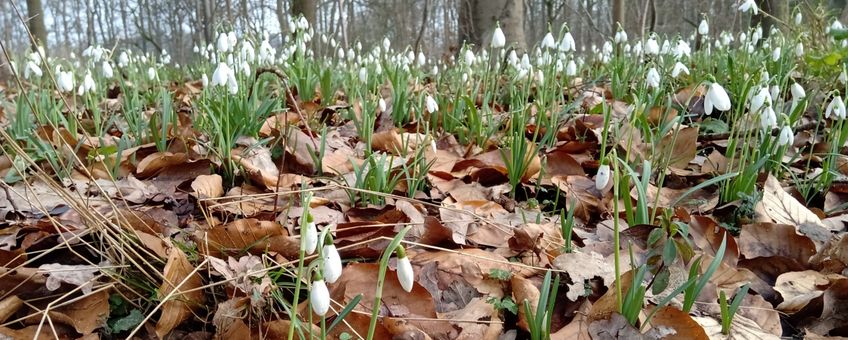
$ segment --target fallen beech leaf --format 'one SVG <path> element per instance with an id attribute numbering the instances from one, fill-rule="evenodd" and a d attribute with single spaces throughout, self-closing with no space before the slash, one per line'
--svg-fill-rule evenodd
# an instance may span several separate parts
<path id="1" fill-rule="evenodd" d="M 528 317 L 535 318 L 535 315 L 527 315 L 525 312 L 525 301 L 529 302 L 531 312 L 535 314 L 539 302 L 540 292 L 538 288 L 528 279 L 513 275 L 510 281 L 513 298 L 513 300 L 518 307 L 518 314 L 519 320 L 517 324 L 522 329 L 527 330 L 529 329 L 527 319 Z"/>
<path id="2" fill-rule="evenodd" d="M 140 161 L 136 167 L 136 177 L 143 179 L 151 177 L 168 167 L 180 165 L 188 161 L 188 156 L 184 153 L 174 153 L 166 151 L 164 152 L 156 152 L 149 155 Z"/>
<path id="3" fill-rule="evenodd" d="M 575 201 L 575 218 L 579 218 L 584 221 L 589 221 L 592 217 L 592 213 L 597 211 L 600 204 L 598 197 L 600 194 L 595 188 L 595 182 L 585 176 L 554 176 L 551 180 L 553 184 L 565 193 L 569 207 Z"/>
<path id="4" fill-rule="evenodd" d="M 260 255 L 268 251 L 276 252 L 287 258 L 296 258 L 300 247 L 300 240 L 296 237 L 291 237 L 283 226 L 276 222 L 253 219 L 241 219 L 223 225 L 219 225 L 207 230 L 198 230 L 195 234 L 195 240 L 201 253 L 217 257 L 223 257 L 223 254 L 236 253 L 248 250 L 251 254 Z"/>
<path id="5" fill-rule="evenodd" d="M 194 272 L 194 267 L 188 260 L 185 254 L 179 248 L 170 248 L 167 264 L 163 270 L 164 280 L 158 290 L 159 298 L 164 299 L 170 295 L 168 299 L 162 306 L 161 316 L 156 324 L 155 331 L 158 336 L 162 338 L 204 306 L 205 300 L 204 292 L 198 288 L 202 285 L 202 278 L 198 272 Z"/>
<path id="6" fill-rule="evenodd" d="M 697 155 L 697 140 L 699 127 L 687 127 L 676 131 L 672 131 L 662 138 L 659 144 L 659 151 L 662 158 L 670 166 L 682 169 L 686 168 L 691 160 Z"/>
<path id="7" fill-rule="evenodd" d="M 101 290 L 95 293 L 90 294 L 70 304 L 53 309 L 48 312 L 48 315 L 53 321 L 73 327 L 79 333 L 85 335 L 90 334 L 97 329 L 105 325 L 110 313 L 109 298 L 109 294 L 107 290 Z M 42 320 L 40 314 L 26 320 L 27 323 L 38 323 Z"/>
<path id="8" fill-rule="evenodd" d="M 780 337 L 762 330 L 755 322 L 741 315 L 737 314 L 732 321 L 729 335 L 724 335 L 721 331 L 721 323 L 717 319 L 710 317 L 692 317 L 692 319 L 702 326 L 705 333 L 712 339 L 756 340 L 779 340 Z"/>
<path id="9" fill-rule="evenodd" d="M 811 256 L 816 253 L 816 248 L 814 243 L 806 236 L 797 234 L 795 227 L 783 224 L 756 223 L 743 226 L 740 233 L 739 240 L 739 248 L 741 253 L 747 258 L 781 256 L 794 260 L 803 266 L 807 265 Z"/>
<path id="10" fill-rule="evenodd" d="M 743 301 L 736 313 L 755 322 L 765 331 L 771 334 L 779 336 L 782 335 L 783 331 L 780 319 L 780 313 L 773 308 L 772 304 L 766 301 L 762 296 L 758 295 L 747 294 L 743 299 Z"/>
<path id="11" fill-rule="evenodd" d="M 812 300 L 822 295 L 824 290 L 819 288 L 828 285 L 830 281 L 826 276 L 816 271 L 808 270 L 801 272 L 792 272 L 783 274 L 778 277 L 775 283 L 774 289 L 780 293 L 783 298 L 783 302 L 778 305 L 776 309 L 786 313 L 791 314 L 800 310 L 804 307 Z"/>
<path id="12" fill-rule="evenodd" d="M 616 281 L 608 285 L 609 287 L 606 293 L 593 304 L 588 314 L 588 319 L 590 326 L 597 320 L 608 320 L 612 317 L 615 316 L 623 318 L 620 314 L 617 313 L 618 310 L 616 293 L 617 291 L 616 285 L 621 285 L 621 292 L 627 292 L 633 283 L 634 272 L 631 270 L 621 274 L 620 282 Z M 589 334 L 593 334 L 591 330 Z"/>
<path id="13" fill-rule="evenodd" d="M 613 267 L 599 254 L 595 252 L 586 253 L 580 252 L 573 252 L 571 253 L 565 253 L 557 257 L 552 264 L 553 268 L 564 271 L 568 274 L 571 282 L 568 286 L 567 296 L 570 300 L 575 301 L 585 292 L 585 286 L 587 282 L 597 276 L 603 279 L 604 283 L 608 285 L 612 284 L 614 280 L 614 274 Z"/>
<path id="14" fill-rule="evenodd" d="M 823 309 L 820 317 L 813 322 L 810 328 L 814 333 L 823 334 L 829 334 L 836 332 L 843 335 L 847 326 L 848 328 L 848 278 L 842 278 L 837 280 L 824 292 L 823 299 Z"/>
<path id="15" fill-rule="evenodd" d="M 695 321 L 691 318 L 689 314 L 671 306 L 666 306 L 659 309 L 650 322 L 652 327 L 658 326 L 673 329 L 675 332 L 662 338 L 670 340 L 677 339 L 681 340 L 688 339 L 709 339 L 703 328 Z"/>
<path id="16" fill-rule="evenodd" d="M 40 270 L 49 274 L 46 282 L 46 286 L 50 291 L 54 291 L 58 289 L 62 283 L 65 283 L 77 286 L 82 286 L 81 291 L 85 294 L 89 294 L 92 290 L 94 276 L 101 270 L 97 266 L 81 265 L 64 265 L 55 263 L 53 264 L 46 264 L 39 267 Z"/>
<path id="17" fill-rule="evenodd" d="M 830 233 L 826 226 L 822 223 L 821 219 L 791 195 L 784 191 L 779 182 L 775 177 L 769 175 L 765 183 L 763 190 L 763 197 L 761 201 L 758 205 L 762 205 L 767 215 L 777 223 L 795 226 L 801 234 L 806 236 L 816 243 L 817 249 L 830 239 Z"/>
<path id="18" fill-rule="evenodd" d="M 690 219 L 690 226 L 689 233 L 696 246 L 709 255 L 715 256 L 723 240 L 726 239 L 726 247 L 722 262 L 734 266 L 736 265 L 739 257 L 739 247 L 734 237 L 728 233 L 726 229 L 719 226 L 713 218 L 706 216 L 693 215 Z"/>
<path id="19" fill-rule="evenodd" d="M 235 298 L 219 303 L 213 316 L 212 322 L 215 326 L 217 330 L 217 338 L 222 339 L 249 339 L 251 335 L 250 329 L 242 320 L 246 314 L 245 310 L 249 305 L 249 298 L 244 297 L 242 298 Z"/>
<path id="20" fill-rule="evenodd" d="M 223 196 L 224 192 L 223 187 L 223 180 L 221 176 L 217 174 L 213 174 L 211 175 L 200 175 L 191 183 L 192 193 L 197 199 L 204 199 L 217 198 Z"/>
<path id="21" fill-rule="evenodd" d="M 439 313 L 439 318 L 450 320 L 463 320 L 461 321 L 451 321 L 454 327 L 461 330 L 455 339 L 473 339 L 492 340 L 497 339 L 503 330 L 503 325 L 500 321 L 500 312 L 494 308 L 494 304 L 488 303 L 483 297 L 478 297 L 472 299 L 466 306 L 461 309 L 445 313 Z M 487 321 L 477 323 L 472 321 Z"/>

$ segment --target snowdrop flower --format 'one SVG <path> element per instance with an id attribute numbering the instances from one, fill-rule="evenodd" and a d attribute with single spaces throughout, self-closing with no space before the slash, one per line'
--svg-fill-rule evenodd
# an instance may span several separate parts
<path id="1" fill-rule="evenodd" d="M 657 41 L 655 37 L 652 35 L 646 42 L 644 48 L 645 53 L 648 55 L 655 55 L 659 54 L 660 49 Z"/>
<path id="2" fill-rule="evenodd" d="M 471 65 L 474 63 L 475 57 L 474 52 L 467 48 L 464 54 L 464 60 L 466 65 Z"/>
<path id="3" fill-rule="evenodd" d="M 127 53 L 127 52 L 124 51 L 120 53 L 118 59 L 118 66 L 120 67 L 124 67 L 128 66 L 129 62 L 129 57 Z"/>
<path id="4" fill-rule="evenodd" d="M 677 78 L 682 74 L 689 75 L 689 71 L 688 67 L 680 62 L 677 62 L 674 66 L 671 73 L 673 78 Z"/>
<path id="5" fill-rule="evenodd" d="M 439 69 L 437 65 L 433 65 L 432 69 L 431 70 L 431 75 L 435 77 L 436 76 L 438 75 L 439 71 Z"/>
<path id="6" fill-rule="evenodd" d="M 316 225 L 313 218 L 311 214 L 307 213 L 301 220 L 301 237 L 303 238 L 302 245 L 302 249 L 305 253 L 310 255 L 314 253 L 317 248 L 319 235 Z"/>
<path id="7" fill-rule="evenodd" d="M 434 113 L 438 111 L 438 105 L 436 101 L 432 96 L 428 95 L 427 96 L 425 100 L 426 108 L 429 113 Z"/>
<path id="8" fill-rule="evenodd" d="M 58 71 L 57 74 L 57 83 L 59 91 L 65 93 L 73 91 L 74 85 L 74 81 L 72 72 Z"/>
<path id="9" fill-rule="evenodd" d="M 207 88 L 209 84 L 209 80 L 208 76 L 204 73 L 201 78 L 203 88 Z"/>
<path id="10" fill-rule="evenodd" d="M 738 10 L 744 13 L 750 12 L 754 15 L 758 14 L 759 9 L 755 1 L 756 0 L 743 0 L 739 7 L 738 6 Z"/>
<path id="11" fill-rule="evenodd" d="M 649 88 L 657 88 L 659 87 L 661 78 L 656 68 L 652 67 L 648 72 L 646 76 L 646 83 Z"/>
<path id="12" fill-rule="evenodd" d="M 614 36 L 614 42 L 617 44 L 627 43 L 628 37 L 626 31 L 620 28 L 616 32 Z"/>
<path id="13" fill-rule="evenodd" d="M 390 50 L 390 44 L 391 46 L 390 40 L 386 37 L 385 36 L 382 42 L 383 50 L 387 52 Z"/>
<path id="14" fill-rule="evenodd" d="M 536 79 L 537 83 L 544 83 L 544 74 L 541 69 L 536 71 Z"/>
<path id="15" fill-rule="evenodd" d="M 573 60 L 569 60 L 565 68 L 565 72 L 567 76 L 575 76 L 577 73 L 577 68 L 576 64 Z"/>
<path id="16" fill-rule="evenodd" d="M 848 82 L 848 75 L 844 69 L 843 70 L 838 77 L 838 81 L 843 84 L 847 84 L 845 83 Z"/>
<path id="17" fill-rule="evenodd" d="M 600 191 L 607 187 L 611 177 L 611 170 L 609 164 L 602 163 L 599 168 L 597 173 L 595 177 L 595 188 Z"/>
<path id="18" fill-rule="evenodd" d="M 298 28 L 302 30 L 308 30 L 309 28 L 309 23 L 307 19 L 303 16 L 301 16 L 298 21 L 297 24 Z"/>
<path id="19" fill-rule="evenodd" d="M 778 137 L 778 145 L 781 146 L 790 145 L 794 144 L 794 133 L 791 128 L 787 125 L 784 125 L 781 130 Z"/>
<path id="20" fill-rule="evenodd" d="M 216 45 L 218 52 L 223 53 L 225 53 L 231 51 L 232 46 L 230 46 L 230 41 L 228 35 L 222 32 L 218 36 Z"/>
<path id="21" fill-rule="evenodd" d="M 797 83 L 793 83 L 790 87 L 790 91 L 793 97 L 793 100 L 798 100 L 802 99 L 806 97 L 806 95 L 805 91 L 801 85 L 796 82 Z"/>
<path id="22" fill-rule="evenodd" d="M 803 17 L 802 18 L 802 14 L 800 11 L 796 13 L 794 17 L 794 21 L 795 25 L 800 25 L 802 21 Z"/>
<path id="23" fill-rule="evenodd" d="M 364 66 L 360 68 L 359 73 L 359 80 L 364 83 L 364 82 L 368 81 L 367 80 L 368 73 L 366 67 L 364 67 Z"/>
<path id="24" fill-rule="evenodd" d="M 843 24 L 838 20 L 834 20 L 834 21 L 827 30 L 828 32 L 832 30 L 839 30 L 843 28 Z"/>
<path id="25" fill-rule="evenodd" d="M 337 56 L 339 60 L 344 60 L 345 58 L 345 52 L 343 48 L 339 47 L 337 52 Z"/>
<path id="26" fill-rule="evenodd" d="M 683 57 L 683 56 L 690 57 L 691 53 L 691 48 L 688 43 L 687 43 L 683 40 L 679 40 L 674 52 L 675 57 L 679 59 Z"/>
<path id="27" fill-rule="evenodd" d="M 336 247 L 333 243 L 332 237 L 327 233 L 322 250 L 323 266 L 322 271 L 324 279 L 329 283 L 335 283 L 342 274 L 342 262 L 338 251 Z"/>
<path id="28" fill-rule="evenodd" d="M 754 113 L 758 113 L 766 104 L 772 104 L 772 98 L 767 88 L 765 87 L 761 87 L 754 96 L 751 97 L 750 106 L 750 111 Z"/>
<path id="29" fill-rule="evenodd" d="M 563 52 L 572 52 L 576 51 L 576 45 L 573 37 L 569 30 L 564 35 L 560 42 L 560 44 L 559 49 Z"/>
<path id="30" fill-rule="evenodd" d="M 540 45 L 543 49 L 548 49 L 555 48 L 556 44 L 553 36 L 551 32 L 548 32 L 543 38 Z"/>
<path id="31" fill-rule="evenodd" d="M 773 110 L 771 106 L 767 106 L 760 116 L 760 120 L 762 129 L 766 130 L 775 128 L 777 125 L 777 120 L 775 111 Z"/>
<path id="32" fill-rule="evenodd" d="M 724 88 L 720 85 L 716 83 L 709 84 L 710 85 L 706 95 L 705 94 L 704 102 L 705 114 L 710 115 L 714 108 L 720 111 L 728 111 L 731 107 L 731 103 L 728 95 Z"/>
<path id="33" fill-rule="evenodd" d="M 846 108 L 841 96 L 835 96 L 832 100 L 826 109 L 825 116 L 826 120 L 828 118 L 833 114 L 835 118 L 844 119 L 846 116 Z"/>
<path id="34" fill-rule="evenodd" d="M 83 88 L 83 94 L 86 93 L 97 90 L 96 89 L 96 84 L 94 81 L 90 71 L 87 71 L 82 83 L 80 86 Z"/>
<path id="35" fill-rule="evenodd" d="M 153 67 L 149 67 L 147 73 L 149 81 L 150 80 L 154 80 L 156 77 L 156 72 L 154 68 Z"/>
<path id="36" fill-rule="evenodd" d="M 417 62 L 419 67 L 423 67 L 426 63 L 426 58 L 423 52 L 419 52 L 416 59 Z"/>
<path id="37" fill-rule="evenodd" d="M 796 46 L 795 49 L 795 53 L 796 57 L 800 58 L 801 57 L 804 55 L 804 48 L 803 44 L 799 42 Z"/>
<path id="38" fill-rule="evenodd" d="M 37 78 L 39 78 L 42 76 L 43 72 L 41 68 L 34 62 L 32 61 L 28 61 L 25 68 L 24 73 L 24 77 L 25 79 L 29 79 L 31 74 Z"/>
<path id="39" fill-rule="evenodd" d="M 779 47 L 777 47 L 773 49 L 772 54 L 772 59 L 775 63 L 776 62 L 780 59 L 781 53 L 781 48 Z"/>
<path id="40" fill-rule="evenodd" d="M 432 150 L 433 154 L 437 154 L 438 152 L 437 144 L 436 143 L 435 139 L 431 139 L 430 142 L 431 152 Z"/>
<path id="41" fill-rule="evenodd" d="M 498 24 L 495 29 L 492 38 L 491 43 L 491 47 L 494 48 L 501 48 L 505 46 L 506 42 L 504 33 Z"/>
<path id="42" fill-rule="evenodd" d="M 314 275 L 311 287 L 310 296 L 310 303 L 314 313 L 320 316 L 324 316 L 330 308 L 330 297 L 328 289 L 324 280 L 320 274 L 316 272 Z"/>
<path id="43" fill-rule="evenodd" d="M 411 292 L 413 287 L 414 279 L 414 274 L 413 269 L 409 260 L 402 245 L 398 245 L 396 250 L 397 258 L 397 274 L 398 280 L 402 288 L 407 292 Z"/>
<path id="44" fill-rule="evenodd" d="M 702 19 L 698 27 L 698 33 L 703 36 L 706 36 L 709 32 L 709 25 L 706 19 Z"/>
<path id="45" fill-rule="evenodd" d="M 102 64 L 101 68 L 101 72 L 104 78 L 109 79 L 113 78 L 113 69 L 111 65 L 108 61 L 104 61 Z"/>
<path id="46" fill-rule="evenodd" d="M 386 101 L 382 98 L 380 98 L 378 102 L 378 107 L 381 113 L 386 111 Z"/>
<path id="47" fill-rule="evenodd" d="M 224 86 L 228 82 L 229 74 L 233 72 L 227 64 L 222 62 L 223 63 L 219 63 L 213 74 L 212 79 L 212 86 Z"/>
<path id="48" fill-rule="evenodd" d="M 519 59 L 515 50 L 513 50 L 515 49 L 511 50 L 507 58 L 509 64 L 513 66 L 513 67 L 517 67 L 518 63 L 519 63 Z"/>

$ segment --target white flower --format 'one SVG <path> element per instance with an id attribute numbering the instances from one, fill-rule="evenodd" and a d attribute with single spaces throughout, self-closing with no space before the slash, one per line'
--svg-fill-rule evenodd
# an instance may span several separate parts
<path id="1" fill-rule="evenodd" d="M 391 49 L 390 48 L 391 44 L 389 39 L 387 38 L 389 37 L 384 37 L 383 41 L 382 42 L 383 50 L 387 52 Z"/>
<path id="2" fill-rule="evenodd" d="M 111 79 L 113 76 L 113 69 L 111 65 L 108 61 L 104 61 L 102 64 L 101 68 L 101 72 L 105 79 Z"/>
<path id="3" fill-rule="evenodd" d="M 705 114 L 710 115 L 715 107 L 718 111 L 728 111 L 731 107 L 731 103 L 728 95 L 724 88 L 720 85 L 716 83 L 712 83 L 709 88 L 705 96 L 704 101 Z"/>
<path id="4" fill-rule="evenodd" d="M 772 59 L 775 63 L 776 62 L 780 59 L 781 53 L 781 48 L 779 47 L 777 47 L 773 49 L 772 54 Z"/>
<path id="5" fill-rule="evenodd" d="M 148 78 L 148 79 L 153 80 L 156 78 L 156 72 L 154 68 L 153 67 L 149 67 L 147 72 Z"/>
<path id="6" fill-rule="evenodd" d="M 691 54 L 691 48 L 688 43 L 687 43 L 683 40 L 679 40 L 677 45 L 674 50 L 674 54 L 677 59 L 681 58 L 684 56 L 689 57 Z"/>
<path id="7" fill-rule="evenodd" d="M 474 63 L 475 57 L 474 52 L 467 48 L 464 54 L 464 60 L 466 65 L 471 65 Z"/>
<path id="8" fill-rule="evenodd" d="M 761 87 L 754 96 L 751 97 L 750 106 L 750 111 L 754 113 L 758 113 L 764 106 L 767 102 L 769 105 L 773 102 L 770 94 L 767 88 Z"/>
<path id="9" fill-rule="evenodd" d="M 212 77 L 212 81 L 211 86 L 222 86 L 226 84 L 228 80 L 229 74 L 234 72 L 230 68 L 226 63 L 221 62 L 215 70 Z"/>
<path id="10" fill-rule="evenodd" d="M 345 57 L 345 52 L 343 48 L 339 47 L 337 53 L 338 59 L 343 60 Z"/>
<path id="11" fill-rule="evenodd" d="M 790 87 L 790 91 L 793 97 L 793 100 L 798 100 L 802 99 L 806 97 L 806 94 L 804 89 L 801 85 L 797 83 L 793 83 Z"/>
<path id="12" fill-rule="evenodd" d="M 677 62 L 674 66 L 671 73 L 673 78 L 677 78 L 682 74 L 689 75 L 689 71 L 688 67 L 680 62 Z"/>
<path id="13" fill-rule="evenodd" d="M 129 57 L 126 51 L 122 51 L 119 56 L 118 59 L 118 64 L 120 67 L 124 67 L 128 66 L 129 62 Z"/>
<path id="14" fill-rule="evenodd" d="M 73 91 L 74 85 L 74 81 L 72 72 L 58 71 L 57 74 L 57 80 L 58 90 L 65 93 Z"/>
<path id="15" fill-rule="evenodd" d="M 656 68 L 652 67 L 648 72 L 646 76 L 646 85 L 650 88 L 657 88 L 659 87 L 661 78 Z"/>
<path id="16" fill-rule="evenodd" d="M 30 75 L 34 75 L 36 78 L 40 78 L 43 74 L 42 70 L 36 63 L 32 61 L 28 61 L 25 68 L 24 73 L 24 78 L 29 79 Z"/>
<path id="17" fill-rule="evenodd" d="M 804 54 L 804 47 L 802 43 L 800 42 L 796 45 L 795 52 L 796 57 L 802 57 Z"/>
<path id="18" fill-rule="evenodd" d="M 360 68 L 359 73 L 359 78 L 361 82 L 365 82 L 367 81 L 368 71 L 367 73 L 367 68 L 363 66 L 363 67 Z"/>
<path id="19" fill-rule="evenodd" d="M 83 93 L 87 93 L 96 90 L 96 85 L 94 81 L 90 71 L 87 71 L 87 72 L 81 85 L 84 89 Z"/>
<path id="20" fill-rule="evenodd" d="M 843 84 L 847 84 L 845 83 L 848 82 L 848 74 L 845 73 L 847 72 L 843 69 L 838 78 L 838 81 Z"/>
<path id="21" fill-rule="evenodd" d="M 577 51 L 576 50 L 576 45 L 574 39 L 570 31 L 565 33 L 562 39 L 561 38 L 559 49 L 563 52 Z"/>
<path id="22" fill-rule="evenodd" d="M 202 79 L 201 77 L 203 87 L 206 88 L 207 88 L 209 84 L 209 80 L 208 76 L 204 73 L 203 75 L 202 73 Z"/>
<path id="23" fill-rule="evenodd" d="M 434 155 L 438 153 L 438 150 L 436 142 L 434 139 L 431 139 L 430 143 L 431 149 Z"/>
<path id="24" fill-rule="evenodd" d="M 702 19 L 698 27 L 698 33 L 703 36 L 706 36 L 709 32 L 709 25 L 706 19 Z"/>
<path id="25" fill-rule="evenodd" d="M 796 13 L 794 17 L 794 21 L 795 25 L 800 25 L 802 21 L 803 17 L 802 18 L 802 14 L 800 11 Z"/>
<path id="26" fill-rule="evenodd" d="M 436 76 L 437 76 L 439 72 L 439 68 L 438 65 L 433 65 L 432 69 L 431 70 L 431 75 L 435 77 Z"/>
<path id="27" fill-rule="evenodd" d="M 577 73 L 577 68 L 576 64 L 573 60 L 569 60 L 569 61 L 566 65 L 565 72 L 567 76 L 575 76 Z"/>
<path id="28" fill-rule="evenodd" d="M 425 100 L 426 108 L 429 113 L 434 113 L 438 111 L 438 104 L 435 99 L 432 96 L 428 95 L 427 96 Z"/>
<path id="29" fill-rule="evenodd" d="M 232 31 L 227 34 L 227 38 L 229 43 L 229 51 L 234 51 L 237 41 L 237 37 L 234 31 Z"/>
<path id="30" fill-rule="evenodd" d="M 303 250 L 307 254 L 313 254 L 318 246 L 318 242 L 319 234 L 315 223 L 311 215 L 307 214 L 304 219 L 303 217 L 301 222 L 307 222 L 301 224 L 301 237 L 305 240 L 302 242 Z"/>
<path id="31" fill-rule="evenodd" d="M 597 190 L 603 190 L 608 184 L 610 180 L 611 174 L 610 166 L 607 164 L 601 164 L 595 177 L 595 186 Z"/>
<path id="32" fill-rule="evenodd" d="M 398 256 L 397 263 L 397 274 L 398 280 L 402 288 L 407 292 L 411 292 L 413 287 L 414 279 L 414 274 L 413 269 L 409 260 L 404 251 L 402 246 L 398 246 L 397 252 Z"/>
<path id="33" fill-rule="evenodd" d="M 614 42 L 617 44 L 626 43 L 628 39 L 627 32 L 622 29 L 619 30 L 618 29 L 614 36 Z"/>
<path id="34" fill-rule="evenodd" d="M 386 101 L 382 98 L 380 98 L 378 102 L 378 107 L 381 113 L 386 111 Z"/>
<path id="35" fill-rule="evenodd" d="M 775 111 L 773 110 L 771 106 L 767 106 L 764 111 L 760 115 L 760 120 L 762 129 L 766 130 L 774 128 L 777 126 L 777 120 Z"/>
<path id="36" fill-rule="evenodd" d="M 506 42 L 504 33 L 498 25 L 494 31 L 491 42 L 491 47 L 494 48 L 500 48 L 504 47 Z"/>
<path id="37" fill-rule="evenodd" d="M 332 243 L 332 239 L 328 238 L 330 244 L 325 244 L 322 249 L 323 265 L 323 270 L 322 270 L 324 278 L 328 283 L 335 283 L 342 274 L 342 264 L 340 256 L 336 246 Z"/>
<path id="38" fill-rule="evenodd" d="M 416 59 L 417 62 L 419 67 L 423 67 L 426 63 L 426 58 L 423 52 L 419 52 Z"/>
<path id="39" fill-rule="evenodd" d="M 794 133 L 791 128 L 787 125 L 785 125 L 781 130 L 778 139 L 778 144 L 779 146 L 790 145 L 794 144 Z"/>
<path id="40" fill-rule="evenodd" d="M 227 34 L 223 33 L 219 33 L 216 46 L 217 46 L 217 50 L 221 53 L 225 53 L 230 51 L 231 50 L 230 41 Z"/>
<path id="41" fill-rule="evenodd" d="M 324 280 L 322 279 L 313 280 L 310 295 L 310 302 L 314 313 L 320 316 L 325 315 L 329 309 L 330 305 L 330 297 L 328 289 Z"/>
<path id="42" fill-rule="evenodd" d="M 835 96 L 832 100 L 828 106 L 827 106 L 825 114 L 825 118 L 830 118 L 831 114 L 833 114 L 835 118 L 846 118 L 846 108 L 841 96 Z"/>
<path id="43" fill-rule="evenodd" d="M 759 9 L 755 1 L 756 0 L 743 0 L 739 7 L 738 6 L 738 10 L 744 13 L 746 12 L 750 12 L 754 15 L 758 14 Z"/>
<path id="44" fill-rule="evenodd" d="M 650 55 L 658 55 L 660 50 L 659 45 L 655 37 L 651 36 L 646 42 L 644 48 L 645 54 Z"/>
<path id="45" fill-rule="evenodd" d="M 231 71 L 228 75 L 227 80 L 227 84 L 228 90 L 231 95 L 235 95 L 238 91 L 238 83 L 234 72 Z"/>
<path id="46" fill-rule="evenodd" d="M 553 36 L 551 32 L 548 32 L 543 38 L 541 43 L 540 46 L 545 49 L 550 48 L 555 48 L 556 44 Z"/>

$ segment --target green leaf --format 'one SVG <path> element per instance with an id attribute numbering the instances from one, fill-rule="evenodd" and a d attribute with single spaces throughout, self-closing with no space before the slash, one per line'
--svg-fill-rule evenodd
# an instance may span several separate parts
<path id="1" fill-rule="evenodd" d="M 672 264 L 677 254 L 675 243 L 672 241 L 666 241 L 664 247 L 662 255 L 663 261 L 666 265 L 668 265 Z"/>
<path id="2" fill-rule="evenodd" d="M 666 266 L 655 276 L 652 287 L 652 293 L 655 295 L 659 294 L 665 290 L 668 287 L 670 275 L 670 272 Z"/>
<path id="3" fill-rule="evenodd" d="M 118 333 L 122 332 L 127 331 L 134 328 L 140 324 L 144 320 L 145 316 L 138 309 L 134 309 L 126 316 L 110 322 L 110 328 L 113 333 Z"/>
<path id="4" fill-rule="evenodd" d="M 712 133 L 716 134 L 721 133 L 728 133 L 730 129 L 727 123 L 721 120 L 712 118 L 708 118 L 704 120 L 699 124 L 700 130 L 706 133 Z"/>

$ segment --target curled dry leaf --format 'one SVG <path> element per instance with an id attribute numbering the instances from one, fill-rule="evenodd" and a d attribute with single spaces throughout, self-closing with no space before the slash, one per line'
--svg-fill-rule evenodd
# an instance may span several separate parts
<path id="1" fill-rule="evenodd" d="M 0 323 L 4 322 L 11 316 L 17 312 L 23 305 L 23 300 L 16 295 L 12 295 L 3 299 L 0 303 Z"/>
<path id="2" fill-rule="evenodd" d="M 223 254 L 238 253 L 246 250 L 255 255 L 261 255 L 268 251 L 273 251 L 287 258 L 296 258 L 300 245 L 299 238 L 290 236 L 284 227 L 277 222 L 265 221 L 254 219 L 241 219 L 222 225 L 215 226 L 207 230 L 198 230 L 195 234 L 195 240 L 201 253 L 221 258 Z"/>
<path id="3" fill-rule="evenodd" d="M 513 298 L 513 300 L 518 307 L 518 318 L 519 316 L 518 326 L 525 330 L 529 330 L 527 319 L 535 317 L 534 315 L 529 316 L 526 314 L 525 307 L 525 301 L 529 303 L 530 309 L 534 314 L 536 312 L 539 301 L 540 293 L 539 289 L 535 286 L 531 280 L 513 275 L 510 281 Z"/>
<path id="4" fill-rule="evenodd" d="M 57 308 L 53 308 L 49 310 L 48 315 L 52 321 L 73 327 L 79 333 L 85 335 L 90 334 L 100 327 L 104 326 L 110 314 L 109 295 L 108 290 L 101 290 L 97 292 L 83 297 L 71 303 Z M 38 314 L 26 320 L 25 323 L 36 324 L 40 322 L 42 315 Z"/>
<path id="5" fill-rule="evenodd" d="M 769 175 L 765 182 L 763 190 L 763 198 L 759 204 L 764 209 L 768 217 L 777 223 L 795 226 L 801 234 L 806 236 L 816 243 L 816 248 L 818 249 L 831 238 L 830 233 L 819 217 L 782 188 L 778 180 L 774 177 Z"/>
<path id="6" fill-rule="evenodd" d="M 782 256 L 796 261 L 803 266 L 806 266 L 809 261 L 810 257 L 816 253 L 815 244 L 806 236 L 798 234 L 794 226 L 782 224 L 756 223 L 743 226 L 740 233 L 739 240 L 739 248 L 741 253 L 747 258 Z"/>
<path id="7" fill-rule="evenodd" d="M 454 327 L 461 330 L 455 339 L 464 339 L 469 340 L 473 339 L 492 340 L 497 339 L 503 330 L 503 325 L 500 321 L 500 312 L 494 308 L 493 304 L 486 302 L 486 299 L 481 297 L 474 297 L 466 306 L 461 309 L 445 313 L 439 313 L 439 318 L 450 320 L 462 320 L 462 322 L 451 321 Z M 479 323 L 473 321 L 481 321 Z"/>
<path id="8" fill-rule="evenodd" d="M 780 337 L 762 330 L 757 323 L 741 315 L 737 314 L 733 319 L 731 325 L 730 334 L 726 335 L 721 332 L 722 327 L 720 321 L 712 317 L 701 317 L 695 316 L 692 319 L 702 326 L 704 331 L 710 339 L 723 339 L 746 340 L 778 340 Z"/>
<path id="9" fill-rule="evenodd" d="M 791 272 L 780 275 L 776 280 L 774 288 L 783 298 L 783 302 L 778 305 L 776 309 L 789 314 L 797 312 L 804 308 L 810 301 L 819 297 L 823 294 L 824 288 L 830 283 L 830 279 L 825 275 L 813 270 L 798 272 Z"/>
<path id="10" fill-rule="evenodd" d="M 819 318 L 814 321 L 810 327 L 810 330 L 818 334 L 829 334 L 836 333 L 845 335 L 845 331 L 848 327 L 848 278 L 843 278 L 834 281 L 830 287 L 824 292 L 822 313 Z"/>
<path id="11" fill-rule="evenodd" d="M 188 260 L 185 254 L 177 248 L 170 248 L 167 264 L 163 270 L 164 280 L 158 290 L 160 299 L 167 299 L 162 306 L 162 312 L 155 328 L 156 334 L 162 338 L 204 306 L 205 298 L 203 290 L 198 289 L 202 284 L 202 278 L 198 272 L 194 271 L 194 267 Z"/>
<path id="12" fill-rule="evenodd" d="M 572 253 L 565 253 L 557 257 L 553 262 L 552 266 L 556 269 L 561 270 L 567 273 L 571 281 L 568 285 L 567 297 L 574 302 L 585 292 L 584 288 L 587 281 L 599 276 L 607 285 L 611 285 L 614 280 L 614 276 L 613 267 L 599 254 L 595 252 L 586 253 L 580 252 L 574 252 Z"/>
<path id="13" fill-rule="evenodd" d="M 652 327 L 663 327 L 672 329 L 674 332 L 662 338 L 664 339 L 673 340 L 687 340 L 694 339 L 705 340 L 709 339 L 703 328 L 691 318 L 689 314 L 671 306 L 665 306 L 658 310 L 650 322 Z"/>
<path id="14" fill-rule="evenodd" d="M 686 127 L 681 129 L 670 132 L 662 138 L 659 145 L 660 155 L 670 166 L 682 169 L 686 168 L 691 160 L 694 159 L 697 153 L 697 142 L 699 127 Z"/>
<path id="15" fill-rule="evenodd" d="M 166 151 L 164 152 L 156 152 L 147 156 L 140 161 L 136 167 L 136 176 L 142 179 L 151 177 L 168 167 L 179 165 L 188 161 L 188 156 L 184 153 L 174 153 Z"/>
<path id="16" fill-rule="evenodd" d="M 200 175 L 191 183 L 192 193 L 197 199 L 209 199 L 222 197 L 224 193 L 223 184 L 223 180 L 221 176 L 217 174 L 210 175 Z"/>
<path id="17" fill-rule="evenodd" d="M 736 265 L 739 257 L 739 247 L 734 237 L 724 228 L 720 227 L 716 221 L 710 217 L 695 215 L 691 216 L 689 233 L 695 244 L 699 248 L 707 254 L 715 256 L 723 240 L 726 239 L 726 248 L 721 262 L 732 265 Z"/>

